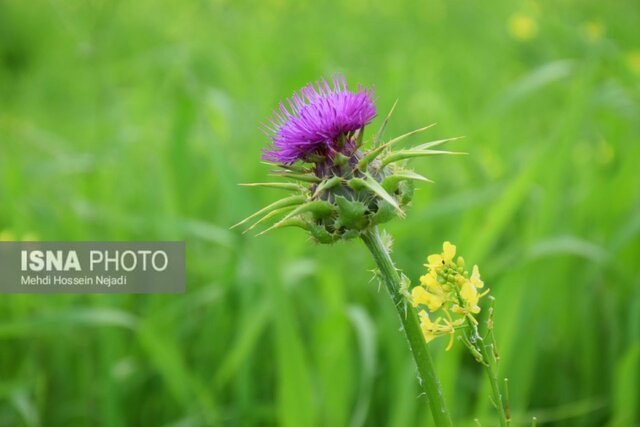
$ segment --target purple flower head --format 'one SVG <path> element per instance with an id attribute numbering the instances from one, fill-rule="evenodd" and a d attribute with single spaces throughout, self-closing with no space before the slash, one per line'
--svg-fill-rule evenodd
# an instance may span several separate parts
<path id="1" fill-rule="evenodd" d="M 354 143 L 350 139 L 353 132 L 364 127 L 375 117 L 376 113 L 373 97 L 373 90 L 359 87 L 357 92 L 348 91 L 345 79 L 341 74 L 332 79 L 332 86 L 324 79 L 314 85 L 310 83 L 287 100 L 288 108 L 282 101 L 270 122 L 270 126 L 265 126 L 267 135 L 272 138 L 273 144 L 263 155 L 264 160 L 283 163 L 292 163 L 298 160 L 310 161 L 318 156 L 333 158 L 336 152 L 340 152 L 349 156 L 353 153 Z"/>

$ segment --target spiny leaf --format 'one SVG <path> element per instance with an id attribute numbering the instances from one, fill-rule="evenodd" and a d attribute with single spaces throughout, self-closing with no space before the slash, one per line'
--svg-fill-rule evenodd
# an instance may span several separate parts
<path id="1" fill-rule="evenodd" d="M 408 149 L 412 150 L 422 150 L 432 148 L 447 142 L 463 139 L 464 137 L 462 136 L 458 136 L 460 137 L 455 137 L 449 138 L 433 141 L 428 142 Z"/>
<path id="2" fill-rule="evenodd" d="M 271 175 L 280 177 L 287 178 L 300 181 L 312 183 L 316 183 L 321 182 L 321 179 L 311 174 L 301 174 L 286 172 L 282 172 L 274 171 L 275 173 Z"/>
<path id="3" fill-rule="evenodd" d="M 379 155 L 387 148 L 386 144 L 373 149 L 366 153 L 364 157 L 358 162 L 357 168 L 363 171 L 366 170 L 367 166 Z"/>
<path id="4" fill-rule="evenodd" d="M 424 182 L 433 183 L 433 181 L 425 177 L 410 170 L 402 170 L 393 173 L 385 178 L 382 182 L 381 186 L 390 192 L 395 191 L 399 182 L 405 180 L 421 181 Z"/>
<path id="5" fill-rule="evenodd" d="M 382 168 L 390 163 L 406 159 L 417 157 L 421 157 L 437 155 L 463 155 L 468 154 L 463 152 L 442 151 L 436 150 L 398 150 L 400 151 L 393 152 L 383 159 L 381 166 Z"/>
<path id="6" fill-rule="evenodd" d="M 281 168 L 287 171 L 301 173 L 309 173 L 312 171 L 309 169 L 304 167 L 304 166 L 290 164 L 280 164 L 282 163 L 275 164 L 267 162 L 260 162 L 271 167 L 276 166 Z"/>
<path id="7" fill-rule="evenodd" d="M 392 139 L 384 145 L 390 146 L 398 142 L 416 134 L 423 132 L 435 126 L 436 124 L 437 123 L 433 123 L 433 124 L 417 129 L 414 130 L 404 134 Z"/>
<path id="8" fill-rule="evenodd" d="M 375 148 L 370 151 L 362 158 L 358 164 L 358 169 L 365 170 L 369 163 L 379 156 L 383 152 L 390 147 L 396 143 L 401 141 L 406 138 L 415 134 L 425 131 L 432 127 L 436 125 L 431 123 L 431 125 L 418 129 L 397 137 L 382 145 Z"/>
<path id="9" fill-rule="evenodd" d="M 253 224 L 242 233 L 243 234 L 244 234 L 250 231 L 258 225 L 280 214 L 289 210 L 293 209 L 295 206 L 289 206 L 274 210 L 273 210 Z"/>
<path id="10" fill-rule="evenodd" d="M 315 217 L 325 217 L 329 215 L 333 212 L 333 208 L 331 204 L 325 201 L 311 201 L 299 206 L 289 213 L 282 219 L 275 224 L 258 235 L 263 234 L 270 230 L 280 228 L 282 223 L 286 223 L 298 215 L 304 213 L 309 212 L 313 213 Z"/>
<path id="11" fill-rule="evenodd" d="M 295 216 L 303 213 L 310 212 L 317 218 L 322 218 L 330 215 L 334 211 L 333 206 L 329 202 L 317 200 L 318 201 L 312 201 L 299 206 L 292 211 L 283 218 L 280 222 L 287 220 Z"/>
<path id="12" fill-rule="evenodd" d="M 303 196 L 299 195 L 294 195 L 279 200 L 265 207 L 246 218 L 240 222 L 229 228 L 233 229 L 259 216 L 270 212 L 276 209 L 283 208 L 281 207 L 296 205 L 304 203 L 307 199 Z"/>
<path id="13" fill-rule="evenodd" d="M 363 188 L 366 188 L 373 192 L 393 206 L 401 217 L 404 217 L 404 213 L 399 206 L 396 200 L 376 181 L 368 175 L 365 174 L 365 179 L 358 178 L 354 178 L 349 181 L 349 185 L 356 190 L 359 190 Z"/>
<path id="14" fill-rule="evenodd" d="M 332 188 L 336 185 L 341 182 L 342 178 L 338 176 L 335 176 L 327 180 L 321 182 L 316 188 L 312 197 L 316 197 L 323 191 Z"/>
<path id="15" fill-rule="evenodd" d="M 239 184 L 240 186 L 253 187 L 264 187 L 280 189 L 291 191 L 301 191 L 302 187 L 298 184 L 285 182 L 265 182 L 261 183 L 245 183 Z"/>
<path id="16" fill-rule="evenodd" d="M 289 227 L 293 226 L 302 228 L 309 231 L 309 225 L 303 220 L 299 218 L 291 218 L 285 221 L 281 221 L 265 230 L 257 234 L 256 236 L 260 236 L 270 231 L 281 228 Z"/>
<path id="17" fill-rule="evenodd" d="M 385 129 L 394 111 L 398 101 L 397 99 L 392 106 L 392 107 L 383 122 L 381 126 L 376 134 L 373 139 L 372 145 L 374 148 L 377 147 L 380 142 Z"/>

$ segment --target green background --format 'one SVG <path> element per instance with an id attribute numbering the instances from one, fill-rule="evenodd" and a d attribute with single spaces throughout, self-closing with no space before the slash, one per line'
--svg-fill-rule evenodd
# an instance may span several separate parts
<path id="1" fill-rule="evenodd" d="M 640 9 L 636 1 L 474 1 L 468 0 L 309 2 L 284 1 L 0 1 L 0 230 L 2 239 L 83 240 L 187 240 L 187 293 L 180 295 L 3 295 L 0 300 L 0 426 L 239 426 L 332 427 L 432 425 L 396 314 L 384 290 L 370 280 L 373 263 L 360 241 L 318 247 L 296 228 L 278 231 L 256 238 L 228 227 L 281 195 L 277 191 L 238 187 L 237 183 L 265 181 L 270 167 L 260 163 L 261 149 L 270 142 L 257 128 L 279 101 L 307 82 L 342 71 L 352 85 L 375 86 L 380 117 L 399 99 L 387 136 L 393 136 L 437 121 L 438 126 L 415 142 L 464 134 L 448 148 L 469 152 L 470 156 L 430 158 L 413 162 L 414 168 L 437 182 L 421 186 L 406 219 L 389 224 L 397 264 L 416 282 L 428 254 L 439 251 L 443 240 L 451 240 L 468 262 L 477 263 L 497 300 L 496 329 L 501 355 L 501 373 L 509 377 L 514 425 L 523 425 L 535 414 L 543 426 L 640 426 L 640 142 Z M 495 425 L 484 374 L 459 344 L 445 353 L 446 338 L 433 342 L 435 357 L 457 425 L 472 425 L 475 415 L 487 426 Z"/>

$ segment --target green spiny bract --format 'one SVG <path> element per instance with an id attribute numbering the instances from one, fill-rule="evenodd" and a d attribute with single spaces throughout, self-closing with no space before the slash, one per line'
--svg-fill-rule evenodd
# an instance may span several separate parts
<path id="1" fill-rule="evenodd" d="M 272 171 L 273 175 L 290 181 L 247 184 L 243 185 L 277 188 L 295 192 L 291 196 L 278 200 L 238 223 L 234 227 L 255 221 L 246 231 L 275 218 L 280 219 L 259 234 L 272 230 L 289 226 L 296 226 L 307 230 L 314 240 L 320 243 L 330 243 L 356 237 L 372 227 L 389 221 L 396 217 L 405 217 L 404 210 L 411 202 L 416 181 L 432 182 L 406 167 L 407 160 L 416 157 L 464 153 L 435 150 L 431 148 L 457 138 L 433 141 L 407 149 L 391 150 L 394 145 L 411 136 L 427 130 L 429 126 L 405 134 L 382 143 L 382 134 L 392 113 L 393 107 L 378 132 L 373 138 L 368 149 L 364 149 L 363 128 L 344 135 L 344 143 L 354 147 L 349 156 L 339 152 L 331 156 L 317 156 L 308 160 L 308 164 L 276 164 L 279 169 Z"/>

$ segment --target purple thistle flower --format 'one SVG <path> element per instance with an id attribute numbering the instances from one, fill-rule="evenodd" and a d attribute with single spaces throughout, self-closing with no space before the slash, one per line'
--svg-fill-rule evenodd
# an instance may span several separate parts
<path id="1" fill-rule="evenodd" d="M 280 103 L 279 110 L 273 112 L 273 118 L 269 120 L 271 125 L 265 125 L 265 133 L 272 138 L 273 144 L 262 156 L 265 160 L 283 163 L 292 163 L 298 160 L 310 161 L 315 158 L 333 158 L 338 151 L 350 157 L 356 145 L 350 139 L 354 132 L 368 124 L 376 116 L 376 109 L 373 98 L 373 90 L 359 87 L 357 92 L 348 91 L 345 76 L 337 75 L 332 78 L 333 87 L 324 79 L 314 85 L 310 83 L 301 89 L 287 100 L 288 109 L 284 102 Z"/>

